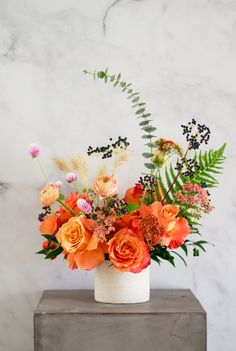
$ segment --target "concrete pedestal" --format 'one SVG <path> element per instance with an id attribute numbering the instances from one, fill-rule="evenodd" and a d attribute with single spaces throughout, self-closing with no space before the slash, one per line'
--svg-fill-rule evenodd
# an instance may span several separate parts
<path id="1" fill-rule="evenodd" d="M 152 290 L 151 295 L 151 300 L 147 303 L 123 305 L 102 304 L 94 301 L 93 292 L 86 290 L 57 290 L 53 291 L 45 291 L 34 314 L 35 351 L 206 351 L 206 313 L 190 290 Z"/>

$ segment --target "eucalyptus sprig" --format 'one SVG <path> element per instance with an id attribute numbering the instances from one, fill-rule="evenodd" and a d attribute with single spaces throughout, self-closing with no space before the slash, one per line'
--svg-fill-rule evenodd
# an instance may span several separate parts
<path id="1" fill-rule="evenodd" d="M 97 79 L 102 79 L 106 83 L 112 83 L 113 87 L 117 87 L 121 88 L 122 92 L 126 93 L 127 97 L 131 102 L 132 106 L 135 110 L 135 116 L 140 120 L 139 125 L 143 133 L 142 138 L 148 142 L 144 145 L 148 147 L 148 151 L 142 154 L 145 159 L 149 159 L 150 161 L 144 163 L 145 167 L 150 170 L 151 175 L 157 166 L 152 162 L 153 152 L 153 148 L 157 147 L 153 139 L 157 137 L 152 133 L 156 131 L 156 128 L 152 126 L 150 116 L 151 118 L 151 113 L 146 111 L 146 103 L 141 100 L 140 93 L 135 90 L 132 86 L 132 83 L 128 83 L 121 78 L 121 74 L 109 74 L 107 68 L 103 71 L 97 71 L 91 72 L 87 70 L 82 71 L 86 74 L 93 76 L 94 80 Z"/>

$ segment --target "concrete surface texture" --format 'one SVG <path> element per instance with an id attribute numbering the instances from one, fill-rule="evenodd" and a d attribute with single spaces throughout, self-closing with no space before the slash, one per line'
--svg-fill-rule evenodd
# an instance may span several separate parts
<path id="1" fill-rule="evenodd" d="M 122 305 L 104 304 L 95 302 L 91 291 L 64 291 L 45 291 L 34 314 L 35 340 L 35 351 L 77 351 L 87 351 L 94 349 L 98 351 L 107 350 L 141 351 L 145 350 L 172 351 L 206 351 L 206 313 L 190 290 L 154 290 L 151 294 L 151 300 L 145 303 Z"/>

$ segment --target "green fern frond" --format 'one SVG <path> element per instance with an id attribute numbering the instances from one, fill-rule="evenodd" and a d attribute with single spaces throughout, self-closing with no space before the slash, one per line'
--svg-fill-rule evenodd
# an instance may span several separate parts
<path id="1" fill-rule="evenodd" d="M 199 154 L 196 153 L 194 158 L 199 165 L 200 167 L 198 171 L 197 169 L 194 175 L 194 176 L 191 180 L 191 182 L 200 184 L 204 183 L 205 187 L 210 188 L 215 187 L 217 186 L 219 182 L 218 181 L 215 177 L 216 174 L 221 174 L 223 169 L 222 165 L 223 165 L 225 159 L 224 152 L 226 147 L 226 143 L 225 143 L 217 150 L 211 150 L 207 151 L 204 153 L 199 152 Z"/>

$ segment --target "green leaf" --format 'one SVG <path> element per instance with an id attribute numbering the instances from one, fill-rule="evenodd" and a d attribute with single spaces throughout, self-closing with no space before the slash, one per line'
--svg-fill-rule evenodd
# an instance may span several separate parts
<path id="1" fill-rule="evenodd" d="M 156 167 L 154 164 L 150 163 L 145 163 L 145 165 L 144 163 L 145 167 L 151 170 L 155 169 Z"/>
<path id="2" fill-rule="evenodd" d="M 183 244 L 181 247 L 181 248 L 185 253 L 186 256 L 188 256 L 188 249 L 186 245 L 187 244 Z"/>
<path id="3" fill-rule="evenodd" d="M 58 243 L 57 238 L 56 239 L 55 235 L 47 234 L 42 234 L 42 236 L 48 240 L 50 240 L 56 243 Z"/>
<path id="4" fill-rule="evenodd" d="M 187 264 L 185 260 L 179 253 L 175 251 L 171 251 L 171 252 L 179 257 L 183 262 L 186 267 L 187 267 Z"/>
<path id="5" fill-rule="evenodd" d="M 136 203 L 128 203 L 127 206 L 128 212 L 129 214 L 137 210 L 140 206 Z"/>
<path id="6" fill-rule="evenodd" d="M 144 158 L 152 158 L 153 156 L 153 154 L 149 153 L 144 153 L 142 154 Z"/>
<path id="7" fill-rule="evenodd" d="M 151 139 L 155 137 L 154 135 L 146 134 L 148 135 L 144 135 L 143 134 L 142 139 Z"/>
<path id="8" fill-rule="evenodd" d="M 154 143 L 150 142 L 148 143 L 145 144 L 145 145 L 151 148 L 155 148 L 158 146 Z"/>
<path id="9" fill-rule="evenodd" d="M 150 120 L 143 120 L 145 121 L 141 121 L 139 124 L 139 126 L 144 126 L 150 124 L 148 123 L 152 121 Z"/>
<path id="10" fill-rule="evenodd" d="M 154 131 L 158 129 L 157 128 L 150 126 L 145 126 L 147 127 L 143 127 L 142 130 L 146 131 L 144 132 L 149 132 L 149 133 Z"/>
<path id="11" fill-rule="evenodd" d="M 145 108 L 140 108 L 137 112 L 136 110 L 136 115 L 142 114 L 145 110 Z"/>
<path id="12" fill-rule="evenodd" d="M 38 254 L 45 254 L 47 252 L 45 251 L 47 250 L 43 249 L 35 253 Z"/>
<path id="13" fill-rule="evenodd" d="M 55 249 L 50 251 L 49 251 L 45 258 L 46 259 L 50 259 L 55 257 L 59 255 L 63 250 L 64 249 L 60 246 Z"/>

